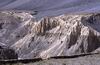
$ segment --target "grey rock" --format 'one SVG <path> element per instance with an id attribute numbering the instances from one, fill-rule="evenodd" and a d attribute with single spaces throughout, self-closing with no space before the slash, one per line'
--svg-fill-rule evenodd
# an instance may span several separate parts
<path id="1" fill-rule="evenodd" d="M 4 24 L 1 24 L 0 35 L 0 42 L 3 43 L 8 46 L 12 48 L 18 53 L 19 59 L 31 59 L 39 57 L 44 58 L 46 58 L 54 56 L 70 56 L 79 54 L 92 53 L 100 53 L 100 28 L 100 15 L 98 14 L 91 14 L 73 15 L 62 15 L 55 17 L 47 17 L 40 19 L 42 20 L 37 21 L 34 16 L 33 17 L 30 13 L 24 12 L 1 12 L 0 15 L 0 23 L 2 23 Z"/>
<path id="2" fill-rule="evenodd" d="M 18 59 L 18 55 L 14 50 L 7 47 L 4 47 L 0 46 L 0 60 L 7 60 L 14 59 Z"/>

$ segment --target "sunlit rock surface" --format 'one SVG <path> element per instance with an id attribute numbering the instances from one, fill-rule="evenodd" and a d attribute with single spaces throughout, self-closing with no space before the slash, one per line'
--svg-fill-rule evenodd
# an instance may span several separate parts
<path id="1" fill-rule="evenodd" d="M 18 54 L 19 59 L 31 59 L 39 57 L 44 58 L 46 58 L 54 56 L 70 56 L 85 53 L 99 53 L 100 49 L 100 28 L 100 14 L 91 14 L 73 15 L 62 15 L 55 17 L 48 17 L 42 18 L 42 19 L 37 21 L 34 16 L 31 15 L 31 13 L 21 12 L 1 12 L 0 15 L 0 43 L 4 44 L 9 47 L 13 48 Z"/>

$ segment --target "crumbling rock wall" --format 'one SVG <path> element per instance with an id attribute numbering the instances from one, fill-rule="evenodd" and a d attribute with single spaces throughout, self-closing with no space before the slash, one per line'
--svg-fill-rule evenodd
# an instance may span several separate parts
<path id="1" fill-rule="evenodd" d="M 35 33 L 40 34 L 45 34 L 46 32 L 47 31 L 54 28 L 59 25 L 60 22 L 57 21 L 56 18 L 53 18 L 51 19 L 47 17 L 42 19 L 38 22 L 38 24 L 33 28 L 35 29 Z"/>

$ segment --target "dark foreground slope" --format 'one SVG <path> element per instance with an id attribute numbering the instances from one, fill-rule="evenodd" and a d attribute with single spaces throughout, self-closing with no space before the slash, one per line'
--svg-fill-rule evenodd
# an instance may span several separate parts
<path id="1" fill-rule="evenodd" d="M 91 54 L 84 55 L 84 54 L 79 56 L 77 55 L 73 57 L 73 56 L 68 57 L 70 56 L 66 56 L 60 57 L 62 56 L 58 57 L 54 58 L 55 57 L 47 59 L 44 60 L 39 58 L 35 59 L 28 59 L 20 60 L 16 60 L 10 61 L 12 60 L 6 61 L 0 61 L 0 65 L 99 65 L 100 64 L 99 60 L 100 62 L 100 54 L 95 54 L 89 55 Z"/>

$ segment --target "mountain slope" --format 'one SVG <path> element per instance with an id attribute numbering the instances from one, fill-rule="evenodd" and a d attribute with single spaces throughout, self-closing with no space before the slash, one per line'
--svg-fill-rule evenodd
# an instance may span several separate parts
<path id="1" fill-rule="evenodd" d="M 99 13 L 100 11 L 100 0 L 85 0 L 87 1 L 81 0 L 69 0 L 71 1 L 67 0 L 1 0 L 0 3 L 0 10 L 11 10 L 9 11 L 14 10 L 14 11 L 19 10 L 27 10 L 32 11 L 36 11 L 39 13 L 35 16 L 39 18 L 47 16 L 57 16 L 63 14 L 75 14 L 90 13 Z"/>
<path id="2" fill-rule="evenodd" d="M 100 24 L 100 14 L 92 14 L 74 15 L 62 15 L 55 17 L 46 17 L 38 21 L 29 13 L 21 12 L 18 13 L 14 12 L 1 12 L 0 15 L 0 41 L 1 43 L 6 45 L 14 49 L 18 54 L 20 60 L 20 58 L 25 59 L 30 59 L 39 57 L 46 58 L 54 56 L 69 56 L 86 53 L 99 53 L 100 49 L 100 28 L 99 30 Z"/>

